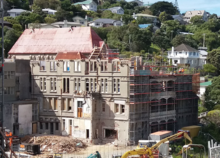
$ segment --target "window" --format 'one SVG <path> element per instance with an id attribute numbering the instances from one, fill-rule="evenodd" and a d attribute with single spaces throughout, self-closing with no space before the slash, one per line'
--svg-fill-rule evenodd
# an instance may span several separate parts
<path id="1" fill-rule="evenodd" d="M 65 131 L 65 119 L 63 119 L 63 131 Z"/>
<path id="2" fill-rule="evenodd" d="M 55 124 L 55 130 L 59 130 L 59 123 L 57 121 Z"/>
<path id="3" fill-rule="evenodd" d="M 80 91 L 80 77 L 78 80 L 78 91 Z"/>
<path id="4" fill-rule="evenodd" d="M 77 101 L 77 117 L 82 117 L 82 112 L 83 104 L 82 106 L 83 102 L 81 101 Z"/>
<path id="5" fill-rule="evenodd" d="M 93 91 L 93 79 L 90 79 L 90 83 L 91 91 Z"/>
<path id="6" fill-rule="evenodd" d="M 57 90 L 56 85 L 56 78 L 54 78 L 54 91 L 56 91 Z"/>
<path id="7" fill-rule="evenodd" d="M 61 110 L 66 110 L 66 100 L 67 99 L 63 98 L 61 104 Z"/>
<path id="8" fill-rule="evenodd" d="M 104 92 L 104 82 L 102 78 L 101 81 L 101 92 Z"/>
<path id="9" fill-rule="evenodd" d="M 119 104 L 115 104 L 115 113 L 119 113 Z"/>
<path id="10" fill-rule="evenodd" d="M 86 91 L 89 91 L 89 79 L 86 79 Z"/>
<path id="11" fill-rule="evenodd" d="M 56 71 L 57 69 L 56 61 L 51 61 L 50 64 L 50 71 Z"/>
<path id="12" fill-rule="evenodd" d="M 69 93 L 69 78 L 63 78 L 63 93 Z"/>
<path id="13" fill-rule="evenodd" d="M 15 73 L 16 72 L 12 71 L 10 73 L 10 78 L 13 79 L 15 75 Z"/>
<path id="14" fill-rule="evenodd" d="M 120 93 L 120 79 L 117 80 L 118 84 L 118 93 Z"/>
<path id="15" fill-rule="evenodd" d="M 108 82 L 106 78 L 105 80 L 105 91 L 107 94 L 108 90 Z"/>
<path id="16" fill-rule="evenodd" d="M 90 61 L 90 71 L 93 71 L 93 61 Z"/>
<path id="17" fill-rule="evenodd" d="M 63 65 L 64 70 L 62 71 L 70 71 L 69 61 L 68 63 L 68 61 L 64 61 L 63 64 Z"/>
<path id="18" fill-rule="evenodd" d="M 97 71 L 97 62 L 94 62 L 94 71 Z"/>
<path id="19" fill-rule="evenodd" d="M 43 78 L 43 84 L 44 82 L 43 86 L 43 90 L 46 91 L 46 78 Z"/>
<path id="20" fill-rule="evenodd" d="M 101 62 L 101 71 L 104 71 L 103 62 Z"/>
<path id="21" fill-rule="evenodd" d="M 45 125 L 45 129 L 48 130 L 48 122 L 46 122 Z"/>
<path id="22" fill-rule="evenodd" d="M 47 109 L 47 99 L 45 98 L 43 98 L 43 109 Z"/>
<path id="23" fill-rule="evenodd" d="M 102 61 L 101 64 L 101 71 L 107 71 L 107 61 Z"/>
<path id="24" fill-rule="evenodd" d="M 196 54 L 194 51 L 193 53 L 194 57 Z"/>
<path id="25" fill-rule="evenodd" d="M 122 114 L 125 113 L 125 105 L 121 105 L 121 112 Z"/>
<path id="26" fill-rule="evenodd" d="M 49 110 L 52 110 L 53 108 L 52 98 L 49 98 Z"/>
<path id="27" fill-rule="evenodd" d="M 94 79 L 94 90 L 96 93 L 97 89 L 97 81 L 98 80 Z"/>
<path id="28" fill-rule="evenodd" d="M 54 98 L 54 110 L 57 110 L 58 109 L 57 104 L 57 98 Z"/>
<path id="29" fill-rule="evenodd" d="M 40 89 L 42 92 L 43 88 L 43 82 L 41 77 L 40 79 Z"/>
<path id="30" fill-rule="evenodd" d="M 74 78 L 74 90 L 77 91 L 77 80 L 78 79 Z"/>
<path id="31" fill-rule="evenodd" d="M 102 105 L 102 112 L 105 112 L 105 102 L 103 102 Z"/>
<path id="32" fill-rule="evenodd" d="M 54 88 L 53 78 L 51 78 L 50 81 L 51 87 L 50 85 L 50 90 L 53 91 L 54 90 L 53 86 Z"/>
<path id="33" fill-rule="evenodd" d="M 44 123 L 40 122 L 40 129 L 43 129 L 43 124 Z"/>
<path id="34" fill-rule="evenodd" d="M 187 55 L 187 52 L 184 53 Z"/>
<path id="35" fill-rule="evenodd" d="M 116 92 L 116 79 L 114 79 L 113 82 L 114 82 L 113 85 L 113 91 Z"/>
<path id="36" fill-rule="evenodd" d="M 182 54 L 182 52 L 179 52 L 179 54 Z"/>
<path id="37" fill-rule="evenodd" d="M 80 61 L 75 61 L 75 72 L 80 72 L 81 70 L 81 66 Z"/>
<path id="38" fill-rule="evenodd" d="M 6 70 L 4 73 L 4 79 L 7 79 L 8 77 L 8 72 Z"/>
<path id="39" fill-rule="evenodd" d="M 45 71 L 46 69 L 46 65 L 45 61 L 40 61 L 40 71 Z"/>
<path id="40" fill-rule="evenodd" d="M 72 109 L 71 103 L 71 99 L 68 99 L 68 111 L 71 111 Z"/>

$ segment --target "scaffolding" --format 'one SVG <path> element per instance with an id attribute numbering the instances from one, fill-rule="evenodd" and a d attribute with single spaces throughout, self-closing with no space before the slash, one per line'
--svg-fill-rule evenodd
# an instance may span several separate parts
<path id="1" fill-rule="evenodd" d="M 144 59 L 140 57 L 134 57 L 130 59 L 130 104 L 130 142 L 136 142 L 141 139 L 147 139 L 149 134 L 161 130 L 170 130 L 174 132 L 183 126 L 187 126 L 196 123 L 196 120 L 198 108 L 198 99 L 197 95 L 199 91 L 200 76 L 196 69 L 192 69 L 188 67 L 179 67 L 170 65 L 166 62 L 153 62 L 148 59 Z"/>

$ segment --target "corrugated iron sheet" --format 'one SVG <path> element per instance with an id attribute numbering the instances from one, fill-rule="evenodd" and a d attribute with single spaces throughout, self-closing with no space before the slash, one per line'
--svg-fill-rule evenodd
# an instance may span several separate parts
<path id="1" fill-rule="evenodd" d="M 75 27 L 72 31 L 68 28 L 64 28 L 42 29 L 35 29 L 33 32 L 32 29 L 26 29 L 12 48 L 9 52 L 9 54 L 18 54 L 22 53 L 27 54 L 52 53 L 65 52 L 73 52 L 90 53 L 93 51 L 93 47 L 96 46 L 101 47 L 102 42 L 103 42 L 101 38 L 89 27 Z"/>

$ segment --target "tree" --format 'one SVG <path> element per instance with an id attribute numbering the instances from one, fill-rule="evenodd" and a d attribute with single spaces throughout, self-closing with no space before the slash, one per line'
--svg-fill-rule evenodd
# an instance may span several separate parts
<path id="1" fill-rule="evenodd" d="M 56 19 L 54 15 L 47 15 L 47 17 L 45 17 L 44 21 L 49 24 L 56 22 Z"/>
<path id="2" fill-rule="evenodd" d="M 193 16 L 190 20 L 190 22 L 194 25 L 200 25 L 204 23 L 206 21 L 204 21 L 202 16 L 195 15 L 197 16 Z"/>
<path id="3" fill-rule="evenodd" d="M 216 49 L 212 50 L 212 51 L 208 53 L 207 60 L 208 63 L 213 65 L 213 66 L 217 68 L 217 72 L 219 75 L 220 71 L 220 61 L 219 63 L 220 59 L 220 49 Z"/>
<path id="4" fill-rule="evenodd" d="M 215 105 L 220 104 L 220 76 L 216 77 L 214 77 L 212 81 L 212 84 L 206 88 L 205 95 L 204 93 L 205 99 L 205 105 L 204 103 L 205 107 L 209 110 L 212 110 Z"/>
<path id="5" fill-rule="evenodd" d="M 153 14 L 154 15 L 159 16 L 161 12 L 164 12 L 164 10 L 167 14 L 174 15 L 179 12 L 176 7 L 175 8 L 171 2 L 161 1 L 159 2 L 157 2 L 152 5 L 151 5 L 150 9 Z"/>
<path id="6" fill-rule="evenodd" d="M 209 112 L 208 113 L 206 118 L 212 123 L 218 126 L 220 126 L 220 118 L 219 120 L 220 116 L 220 110 L 213 110 Z"/>
<path id="7" fill-rule="evenodd" d="M 38 6 L 42 9 L 47 8 L 53 9 L 57 9 L 58 7 L 59 5 L 60 7 L 60 1 L 58 0 L 46 0 L 48 1 L 42 0 L 34 0 L 34 5 Z"/>
<path id="8" fill-rule="evenodd" d="M 214 73 L 218 70 L 217 69 L 214 65 L 208 63 L 204 65 L 204 71 L 208 73 Z"/>
<path id="9" fill-rule="evenodd" d="M 193 39 L 192 39 L 191 35 L 183 35 L 179 34 L 181 35 L 177 35 L 172 39 L 171 44 L 175 47 L 183 43 L 188 45 L 194 48 L 197 48 L 197 44 L 195 40 Z"/>
<path id="10" fill-rule="evenodd" d="M 172 16 L 168 14 L 164 11 L 165 12 L 161 12 L 159 16 L 159 20 L 162 22 L 164 22 L 168 20 L 173 20 Z"/>
<path id="11" fill-rule="evenodd" d="M 113 13 L 109 10 L 105 10 L 105 12 L 104 10 L 101 17 L 104 18 L 111 19 L 113 17 Z"/>
<path id="12" fill-rule="evenodd" d="M 161 51 L 167 50 L 171 45 L 170 44 L 170 39 L 163 35 L 159 35 L 161 34 L 157 35 L 155 34 L 153 37 L 153 43 L 157 45 L 159 48 L 160 46 Z"/>

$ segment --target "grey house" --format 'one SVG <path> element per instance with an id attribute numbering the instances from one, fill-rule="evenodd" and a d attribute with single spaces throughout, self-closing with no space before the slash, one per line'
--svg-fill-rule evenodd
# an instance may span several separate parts
<path id="1" fill-rule="evenodd" d="M 110 19 L 97 19 L 95 20 L 89 24 L 89 26 L 96 27 L 102 27 L 117 26 L 123 26 L 123 22 L 118 20 Z"/>
<path id="2" fill-rule="evenodd" d="M 112 13 L 117 14 L 124 14 L 124 9 L 121 7 L 111 7 L 113 8 L 109 8 L 106 10 L 110 10 Z"/>

